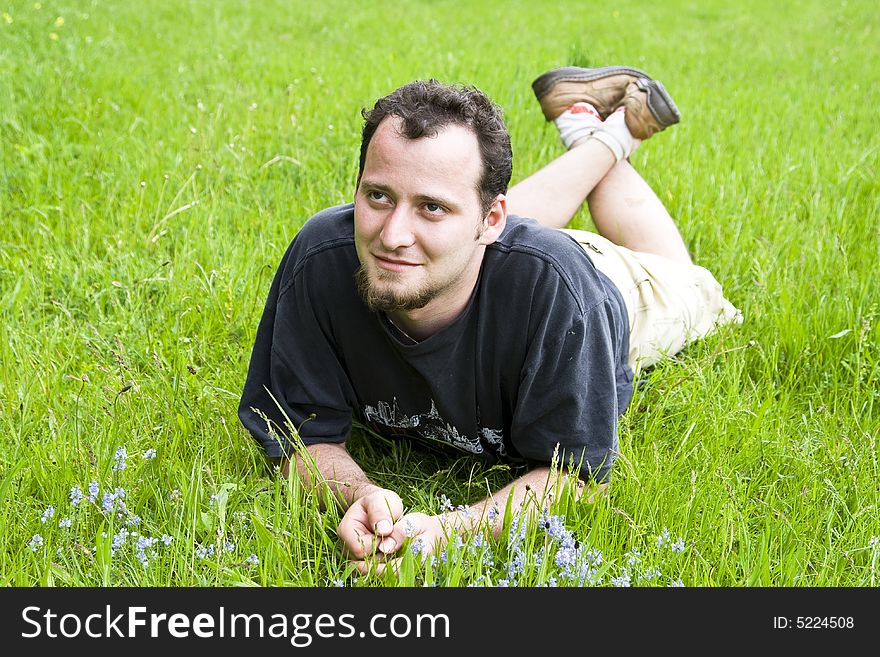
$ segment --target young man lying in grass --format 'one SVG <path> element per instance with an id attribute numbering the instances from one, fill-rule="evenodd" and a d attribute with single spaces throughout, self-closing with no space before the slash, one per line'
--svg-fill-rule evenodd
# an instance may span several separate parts
<path id="1" fill-rule="evenodd" d="M 375 555 L 394 557 L 407 535 L 417 535 L 429 551 L 443 544 L 452 526 L 465 533 L 486 522 L 498 534 L 503 520 L 489 509 L 521 508 L 528 495 L 548 496 L 564 477 L 551 476 L 552 459 L 589 494 L 606 486 L 617 448 L 617 421 L 631 400 L 634 372 L 739 316 L 707 269 L 694 265 L 670 214 L 626 159 L 642 141 L 680 120 L 678 111 L 660 82 L 628 67 L 563 68 L 543 74 L 532 84 L 547 120 L 555 121 L 567 152 L 509 190 L 512 162 L 510 140 L 499 109 L 479 90 L 429 81 L 412 82 L 381 98 L 365 117 L 354 203 L 326 209 L 310 219 L 297 234 L 277 270 L 258 330 L 239 410 L 241 420 L 271 458 L 284 458 L 283 474 L 301 477 L 307 487 L 328 485 L 346 510 L 337 533 L 363 571 Z M 441 441 L 472 454 L 522 467 L 523 475 L 469 511 L 438 516 L 405 512 L 398 493 L 373 484 L 345 449 L 354 417 L 381 435 Z M 564 229 L 586 198 L 599 234 Z"/>

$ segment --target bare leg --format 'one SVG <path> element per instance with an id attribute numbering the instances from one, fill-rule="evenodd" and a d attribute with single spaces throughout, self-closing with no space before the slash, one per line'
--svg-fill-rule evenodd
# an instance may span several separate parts
<path id="1" fill-rule="evenodd" d="M 684 264 L 693 264 L 687 248 L 673 220 L 659 198 L 630 163 L 623 159 L 596 185 L 587 198 L 591 215 L 599 233 L 614 243 L 632 250 L 656 254 Z"/>
<path id="2" fill-rule="evenodd" d="M 638 172 L 625 160 L 616 164 L 610 151 L 603 143 L 590 139 L 573 148 L 509 190 L 508 195 L 508 206 L 511 213 L 533 218 L 545 225 L 555 228 L 564 228 L 587 198 L 594 222 L 600 234 L 614 243 L 633 250 L 657 254 L 682 263 L 691 264 L 691 260 L 683 240 L 667 210 Z"/>
<path id="3" fill-rule="evenodd" d="M 566 226 L 587 197 L 614 166 L 615 160 L 609 149 L 599 141 L 590 139 L 555 159 L 538 171 L 509 189 L 507 196 L 509 213 L 532 218 L 545 225 L 555 228 L 562 228 Z"/>

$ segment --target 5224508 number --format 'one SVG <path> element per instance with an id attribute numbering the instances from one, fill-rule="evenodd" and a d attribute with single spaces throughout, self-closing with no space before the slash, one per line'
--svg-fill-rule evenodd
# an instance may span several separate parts
<path id="1" fill-rule="evenodd" d="M 842 617 L 810 616 L 803 617 L 799 616 L 795 618 L 795 627 L 798 629 L 851 629 L 855 626 L 853 617 Z"/>

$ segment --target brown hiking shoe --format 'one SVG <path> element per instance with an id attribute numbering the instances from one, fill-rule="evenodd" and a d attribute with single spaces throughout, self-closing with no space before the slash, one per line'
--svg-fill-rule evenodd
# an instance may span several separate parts
<path id="1" fill-rule="evenodd" d="M 554 69 L 538 77 L 531 85 L 547 120 L 551 122 L 576 102 L 586 102 L 594 106 L 603 120 L 623 101 L 629 85 L 639 79 L 649 79 L 646 73 L 634 68 L 619 66 L 608 66 L 596 68 L 566 67 Z"/>
<path id="2" fill-rule="evenodd" d="M 632 136 L 637 139 L 643 140 L 664 129 L 680 121 L 681 115 L 671 97 L 659 81 L 645 78 L 638 78 L 628 84 L 623 97 L 619 104 L 626 108 L 625 117 L 627 126 Z"/>

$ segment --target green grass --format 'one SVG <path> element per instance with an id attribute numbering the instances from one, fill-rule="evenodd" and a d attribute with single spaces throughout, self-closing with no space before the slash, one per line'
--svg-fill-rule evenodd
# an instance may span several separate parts
<path id="1" fill-rule="evenodd" d="M 880 255 L 880 53 L 875 46 L 880 24 L 873 2 L 601 3 L 461 2 L 339 3 L 207 1 L 5 2 L 0 17 L 0 585 L 302 585 L 499 584 L 516 554 L 508 537 L 489 546 L 465 545 L 432 569 L 409 557 L 399 578 L 353 577 L 333 533 L 339 517 L 273 474 L 234 413 L 256 326 L 274 268 L 299 226 L 318 209 L 351 199 L 359 143 L 360 107 L 418 76 L 476 84 L 504 108 L 514 144 L 516 181 L 562 151 L 552 127 L 544 122 L 528 85 L 547 68 L 570 63 L 635 65 L 663 80 L 683 112 L 683 123 L 643 144 L 632 160 L 668 204 L 697 260 L 714 272 L 745 317 L 743 326 L 728 328 L 646 374 L 621 425 L 621 448 L 610 496 L 589 507 L 563 500 L 554 509 L 581 543 L 604 557 L 594 576 L 607 586 L 626 569 L 634 585 L 739 586 L 874 586 L 880 574 L 877 441 L 880 424 L 880 290 L 875 269 Z M 456 505 L 475 501 L 510 478 L 507 471 L 383 441 L 358 430 L 350 446 L 376 480 L 398 489 L 409 509 L 438 512 L 443 493 Z M 124 487 L 127 509 L 142 519 L 131 531 L 157 539 L 144 568 L 131 537 L 114 555 L 111 542 L 123 523 L 86 502 L 73 508 L 68 493 L 95 480 L 103 492 Z M 552 540 L 531 528 L 522 546 L 527 562 L 516 583 L 539 586 L 554 577 Z M 685 543 L 681 552 L 657 545 L 664 528 Z M 124 445 L 129 467 L 114 471 L 114 453 Z M 590 227 L 586 212 L 574 224 Z M 40 522 L 50 504 L 56 515 Z"/>

